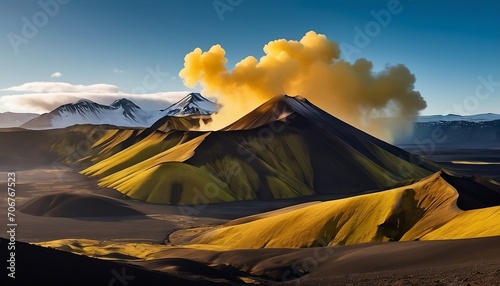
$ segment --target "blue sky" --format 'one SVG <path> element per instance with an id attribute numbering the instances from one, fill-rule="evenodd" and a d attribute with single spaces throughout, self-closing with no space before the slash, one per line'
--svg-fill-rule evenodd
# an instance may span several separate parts
<path id="1" fill-rule="evenodd" d="M 401 0 L 397 6 L 399 13 L 392 13 L 390 21 L 369 39 L 369 43 L 349 56 L 345 48 L 347 44 L 355 47 L 356 27 L 364 31 L 368 23 L 375 20 L 372 14 L 388 9 L 388 5 L 396 5 L 394 1 L 375 1 L 235 0 L 132 1 L 116 0 L 103 1 L 91 0 L 50 0 L 33 1 L 22 0 L 1 0 L 0 8 L 0 90 L 0 112 L 10 108 L 19 110 L 19 104 L 7 103 L 7 96 L 23 93 L 6 89 L 32 82 L 64 82 L 76 85 L 105 84 L 115 86 L 124 94 L 144 93 L 149 94 L 187 90 L 177 73 L 183 68 L 184 56 L 198 46 L 207 51 L 213 44 L 221 44 L 226 51 L 230 67 L 248 55 L 259 57 L 263 55 L 262 47 L 269 41 L 282 38 L 298 40 L 308 31 L 313 30 L 341 44 L 344 54 L 343 58 L 350 61 L 363 57 L 373 62 L 375 71 L 380 70 L 387 64 L 405 64 L 417 78 L 415 87 L 429 104 L 423 114 L 463 113 L 468 114 L 491 112 L 500 113 L 500 1 L 419 1 Z M 161 80 L 144 82 L 152 70 L 160 71 Z M 37 31 L 30 34 L 23 33 L 24 20 L 34 25 Z M 39 3 L 44 3 L 53 9 L 56 2 L 58 11 L 48 15 Z M 61 77 L 50 77 L 57 72 L 61 73 Z M 18 36 L 24 38 L 24 42 L 19 42 Z"/>

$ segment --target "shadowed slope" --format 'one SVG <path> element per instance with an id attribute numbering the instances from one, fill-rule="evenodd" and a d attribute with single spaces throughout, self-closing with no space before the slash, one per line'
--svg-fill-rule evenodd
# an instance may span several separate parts
<path id="1" fill-rule="evenodd" d="M 42 247 L 18 241 L 16 241 L 16 278 L 13 279 L 3 274 L 0 283 L 2 285 L 104 285 L 123 285 L 117 277 L 121 279 L 127 285 L 190 285 L 218 285 L 209 281 L 196 281 L 185 279 L 167 274 L 149 270 L 142 267 L 102 260 L 74 254 L 63 251 Z M 0 238 L 0 245 L 2 245 L 2 257 L 7 257 L 7 239 Z"/>
<path id="2" fill-rule="evenodd" d="M 17 169 L 38 167 L 36 166 L 50 164 L 57 161 L 57 153 L 49 151 L 51 145 L 54 141 L 54 137 L 59 136 L 64 132 L 57 130 L 52 130 L 49 132 L 29 130 L 25 130 L 20 128 L 11 128 L 7 129 L 0 129 L 0 151 L 0 160 L 1 170 L 11 171 L 15 165 Z"/>
<path id="3" fill-rule="evenodd" d="M 441 174 L 443 178 L 458 191 L 459 195 L 457 203 L 458 207 L 463 210 L 468 210 L 496 206 L 500 205 L 500 188 L 494 184 L 495 181 L 491 180 L 487 180 L 480 177 L 468 177 L 460 175 L 450 171 L 445 171 Z"/>
<path id="4" fill-rule="evenodd" d="M 292 281 L 293 285 L 351 285 L 373 285 L 372 280 L 360 279 L 359 283 L 353 282 L 352 278 L 362 273 L 374 272 L 371 279 L 383 274 L 379 271 L 390 271 L 389 277 L 394 277 L 395 283 L 389 284 L 381 279 L 379 285 L 406 285 L 409 277 L 401 275 L 402 269 L 421 269 L 424 273 L 431 269 L 435 269 L 437 273 L 443 271 L 438 267 L 467 263 L 471 272 L 464 274 L 469 276 L 469 282 L 473 281 L 472 276 L 477 277 L 482 275 L 475 275 L 478 269 L 483 271 L 486 261 L 497 261 L 493 275 L 497 269 L 500 258 L 500 237 L 490 237 L 473 239 L 446 241 L 415 241 L 388 243 L 375 243 L 336 247 L 306 248 L 295 249 L 291 248 L 244 249 L 225 251 L 217 251 L 177 248 L 160 252 L 149 256 L 157 259 L 138 263 L 138 264 L 160 270 L 165 269 L 169 262 L 168 258 L 179 257 L 189 257 L 193 260 L 216 265 L 230 265 L 257 275 L 264 275 L 279 281 L 289 280 L 305 275 L 301 281 Z M 419 271 L 414 271 L 415 280 L 413 285 L 432 285 L 437 276 L 427 284 L 420 281 L 418 275 Z M 343 282 L 339 281 L 337 275 L 348 275 Z M 472 272 L 471 265 L 477 265 L 476 271 Z M 498 274 L 489 277 L 493 282 Z M 481 285 L 495 285 L 491 283 Z M 287 283 L 278 285 L 291 285 Z"/>
<path id="5" fill-rule="evenodd" d="M 100 217 L 135 216 L 144 216 L 144 214 L 131 208 L 119 201 L 109 198 L 91 195 L 73 194 L 62 193 L 42 196 L 34 199 L 28 202 L 21 207 L 19 211 L 30 215 L 56 217 L 69 217 L 73 218 L 84 217 Z"/>
<path id="6" fill-rule="evenodd" d="M 51 241 L 39 244 L 65 250 L 70 250 L 80 254 L 91 255 L 98 257 L 124 259 L 128 255 L 134 264 L 164 272 L 191 277 L 207 276 L 220 279 L 229 278 L 235 269 L 239 270 L 238 277 L 251 277 L 257 275 L 277 281 L 286 281 L 290 283 L 303 285 L 348 285 L 354 281 L 360 281 L 354 285 L 372 285 L 373 278 L 379 281 L 378 285 L 387 285 L 387 281 L 379 277 L 390 278 L 398 285 L 412 277 L 415 285 L 422 285 L 421 276 L 427 275 L 431 276 L 424 285 L 435 283 L 437 277 L 442 277 L 443 265 L 456 269 L 462 279 L 454 281 L 462 282 L 466 276 L 470 283 L 483 276 L 488 268 L 493 269 L 488 279 L 491 283 L 482 283 L 478 285 L 496 285 L 492 281 L 497 281 L 500 246 L 500 236 L 483 238 L 440 241 L 416 241 L 385 243 L 374 243 L 335 247 L 294 248 L 242 249 L 219 251 L 173 247 L 140 243 L 114 242 L 105 242 L 82 240 Z M 368 280 L 359 273 L 371 273 Z M 413 270 L 407 275 L 402 275 L 403 270 Z M 299 281 L 288 281 L 299 277 L 303 278 Z M 204 265 L 209 265 L 215 269 L 210 270 Z M 346 277 L 338 277 L 338 275 L 349 275 Z"/>

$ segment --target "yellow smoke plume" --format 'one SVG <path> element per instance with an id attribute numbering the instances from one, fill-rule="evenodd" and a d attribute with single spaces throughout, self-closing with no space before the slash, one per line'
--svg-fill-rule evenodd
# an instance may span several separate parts
<path id="1" fill-rule="evenodd" d="M 329 40 L 323 35 L 310 31 L 299 41 L 281 39 L 269 42 L 263 49 L 266 54 L 258 60 L 250 55 L 239 62 L 229 71 L 226 65 L 225 50 L 219 45 L 215 45 L 205 52 L 198 48 L 186 55 L 184 66 L 179 75 L 184 81 L 185 85 L 191 88 L 201 84 L 204 94 L 217 97 L 219 103 L 223 106 L 208 128 L 215 130 L 224 127 L 273 97 L 283 95 L 301 95 L 322 109 L 350 124 L 384 140 L 391 141 L 394 134 L 408 128 L 420 111 L 426 107 L 426 103 L 414 87 L 415 77 L 404 65 L 388 66 L 381 72 L 374 72 L 371 61 L 360 59 L 351 64 L 340 58 L 340 51 L 337 43 Z"/>

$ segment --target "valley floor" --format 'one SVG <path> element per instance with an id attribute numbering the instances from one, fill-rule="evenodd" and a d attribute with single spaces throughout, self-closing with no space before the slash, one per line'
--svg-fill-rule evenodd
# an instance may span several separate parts
<path id="1" fill-rule="evenodd" d="M 479 174 L 484 177 L 488 177 L 498 181 L 500 181 L 500 149 L 474 149 L 470 148 L 466 149 L 460 149 L 449 147 L 436 147 L 431 150 L 423 149 L 417 146 L 406 145 L 400 147 L 411 153 L 416 154 L 433 161 L 447 168 L 469 175 Z"/>
<path id="2" fill-rule="evenodd" d="M 500 237 L 446 241 L 421 241 L 377 243 L 321 248 L 235 250 L 231 251 L 203 250 L 170 247 L 156 253 L 162 257 L 146 261 L 131 259 L 135 254 L 125 257 L 110 253 L 107 258 L 117 263 L 132 263 L 142 268 L 138 275 L 158 275 L 154 270 L 199 283 L 251 284 L 316 285 L 500 285 Z M 96 181 L 60 165 L 46 165 L 31 169 L 25 165 L 9 166 L 2 162 L 0 176 L 5 179 L 9 170 L 16 171 L 16 220 L 18 224 L 16 236 L 17 241 L 33 243 L 67 239 L 98 241 L 104 245 L 123 242 L 140 244 L 163 245 L 172 233 L 177 230 L 220 225 L 237 218 L 258 214 L 294 205 L 334 199 L 336 197 L 310 197 L 288 200 L 226 203 L 188 207 L 149 204 L 124 198 L 122 194 L 114 190 L 98 187 Z M 499 179 L 500 165 L 470 164 L 457 164 L 450 161 L 500 161 L 498 152 L 479 150 L 456 151 L 440 150 L 427 157 L 453 169 L 483 175 Z M 87 197 L 95 195 L 116 204 L 122 209 L 135 211 L 138 215 L 87 217 L 74 214 L 75 206 L 86 207 Z M 42 205 L 32 204 L 28 209 L 27 204 L 37 197 L 52 195 L 51 200 L 67 202 L 57 209 L 59 216 L 43 215 L 33 215 L 18 211 L 23 208 L 34 213 L 43 211 Z M 39 260 L 41 264 L 45 263 L 43 258 L 20 251 L 17 260 Z M 3 194 L 0 198 L 0 217 L 7 217 L 7 198 Z M 2 225 L 1 237 L 6 237 L 6 224 Z M 64 198 L 62 194 L 78 195 L 70 200 Z M 284 282 L 284 280 L 301 276 L 302 278 Z M 106 258 L 102 253 L 96 253 L 97 257 Z M 27 271 L 17 275 L 30 275 Z M 58 251 L 49 255 L 60 255 Z M 139 285 L 131 281 L 128 285 Z M 67 247 L 68 251 L 79 252 Z"/>

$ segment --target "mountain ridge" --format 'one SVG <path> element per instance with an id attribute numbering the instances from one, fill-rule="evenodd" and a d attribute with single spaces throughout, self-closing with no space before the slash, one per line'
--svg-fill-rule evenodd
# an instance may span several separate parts
<path id="1" fill-rule="evenodd" d="M 73 103 L 64 104 L 49 112 L 41 115 L 28 121 L 21 125 L 22 128 L 37 129 L 63 128 L 69 126 L 79 124 L 108 124 L 125 127 L 145 128 L 149 127 L 159 120 L 164 117 L 181 117 L 199 114 L 202 115 L 209 115 L 216 111 L 216 104 L 210 101 L 197 93 L 190 93 L 177 102 L 162 110 L 152 111 L 145 111 L 129 99 L 123 98 L 115 100 L 109 105 L 100 104 L 88 99 L 81 99 Z"/>
<path id="2" fill-rule="evenodd" d="M 500 114 L 490 113 L 481 113 L 483 114 L 463 115 L 454 114 L 440 115 L 424 115 L 418 117 L 416 122 L 429 122 L 450 121 L 456 121 L 479 122 L 485 122 L 489 121 L 500 120 Z"/>

